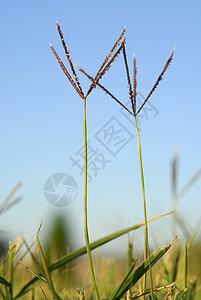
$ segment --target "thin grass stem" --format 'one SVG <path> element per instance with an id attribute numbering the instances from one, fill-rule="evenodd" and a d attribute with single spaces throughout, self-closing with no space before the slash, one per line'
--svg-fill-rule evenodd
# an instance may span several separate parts
<path id="1" fill-rule="evenodd" d="M 87 139 L 86 112 L 86 96 L 84 99 L 84 116 L 83 123 L 84 143 L 84 229 L 85 237 L 86 247 L 88 258 L 90 271 L 95 292 L 96 298 L 97 300 L 101 299 L 100 298 L 96 282 L 95 275 L 93 267 L 92 259 L 89 241 L 88 227 L 87 208 Z"/>
<path id="2" fill-rule="evenodd" d="M 146 207 L 145 194 L 144 179 L 142 161 L 141 149 L 139 133 L 137 122 L 136 105 L 135 100 L 136 102 L 136 88 L 137 84 L 136 77 L 136 61 L 134 56 L 134 66 L 133 85 L 133 91 L 132 88 L 131 81 L 129 71 L 126 54 L 125 45 L 123 45 L 123 54 L 126 72 L 129 90 L 129 94 L 132 106 L 135 122 L 137 136 L 138 150 L 140 166 L 141 181 L 142 189 L 143 201 L 144 213 L 145 233 L 145 245 L 144 256 L 144 260 L 149 260 L 150 279 L 151 287 L 151 299 L 153 300 L 154 299 L 153 290 L 153 284 L 151 267 L 150 258 L 149 246 L 148 239 L 148 235 L 147 216 Z M 146 288 L 146 274 L 145 272 L 144 281 L 144 291 Z M 145 300 L 145 295 L 144 298 Z"/>
<path id="3" fill-rule="evenodd" d="M 12 250 L 11 248 L 9 255 L 9 280 L 10 284 L 9 289 L 9 300 L 12 300 L 13 298 L 13 255 Z"/>
<path id="4" fill-rule="evenodd" d="M 187 273 L 188 275 L 187 271 L 187 268 L 188 264 L 187 260 L 188 254 L 187 256 L 188 252 L 188 241 L 185 246 L 184 259 L 184 282 L 183 287 L 184 289 L 187 288 Z"/>
<path id="5" fill-rule="evenodd" d="M 135 121 L 136 131 L 137 137 L 138 149 L 140 168 L 141 179 L 142 191 L 143 200 L 144 214 L 145 233 L 145 243 L 144 256 L 144 260 L 148 259 L 150 256 L 149 249 L 148 234 L 147 215 L 146 207 L 145 192 L 144 179 L 143 168 L 142 159 L 141 148 L 139 132 L 138 128 L 136 114 L 134 117 Z M 150 267 L 150 274 L 151 292 L 151 298 L 152 300 L 154 299 L 153 290 L 153 282 L 152 278 L 151 265 Z M 144 291 L 146 288 L 146 274 L 145 272 L 144 281 Z"/>
<path id="6" fill-rule="evenodd" d="M 172 181 L 172 192 L 171 203 L 172 207 L 175 212 L 172 216 L 172 222 L 171 226 L 172 228 L 172 232 L 173 236 L 176 236 L 177 234 L 178 219 L 177 212 L 178 193 L 178 164 L 179 160 L 178 155 L 178 151 L 176 148 L 173 154 L 172 163 L 171 177 Z"/>

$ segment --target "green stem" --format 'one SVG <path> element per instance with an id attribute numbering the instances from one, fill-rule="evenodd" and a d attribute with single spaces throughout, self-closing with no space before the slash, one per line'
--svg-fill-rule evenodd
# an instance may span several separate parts
<path id="1" fill-rule="evenodd" d="M 172 216 L 172 233 L 174 237 L 177 236 L 177 193 L 175 193 L 177 192 L 173 193 L 172 198 L 172 210 L 174 210 L 174 214 Z"/>
<path id="2" fill-rule="evenodd" d="M 9 257 L 9 262 L 10 276 L 10 284 L 11 284 L 9 288 L 9 300 L 11 300 L 14 298 L 12 297 L 13 291 L 13 266 L 12 257 Z"/>
<path id="3" fill-rule="evenodd" d="M 184 259 L 184 289 L 187 288 L 187 265 L 188 267 L 187 263 L 188 265 L 187 259 L 188 247 L 187 249 L 188 241 L 185 246 Z"/>
<path id="4" fill-rule="evenodd" d="M 92 261 L 91 252 L 89 242 L 88 226 L 87 211 L 87 137 L 86 118 L 86 98 L 84 98 L 84 117 L 83 122 L 84 142 L 84 231 L 85 235 L 86 247 L 88 258 L 90 271 L 95 292 L 96 298 L 97 300 L 101 299 L 100 298 L 96 282 L 93 266 Z"/>
<path id="5" fill-rule="evenodd" d="M 145 193 L 144 178 L 142 161 L 141 146 L 140 141 L 139 132 L 138 128 L 136 115 L 134 116 L 136 129 L 137 136 L 138 150 L 140 166 L 141 180 L 142 190 L 143 202 L 144 214 L 145 232 L 145 243 L 144 256 L 144 260 L 145 260 L 150 257 L 149 247 L 148 236 L 147 216 L 146 206 Z M 152 278 L 151 265 L 150 267 L 150 274 L 151 292 L 151 296 L 152 300 L 154 299 L 153 290 L 153 282 Z M 144 291 L 146 288 L 146 274 L 145 272 L 144 281 Z"/>

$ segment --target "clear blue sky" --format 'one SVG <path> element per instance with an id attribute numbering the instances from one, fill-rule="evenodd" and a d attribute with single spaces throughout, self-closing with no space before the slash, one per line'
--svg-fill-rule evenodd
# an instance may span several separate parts
<path id="1" fill-rule="evenodd" d="M 148 216 L 152 217 L 170 210 L 170 162 L 174 148 L 178 146 L 180 155 L 179 168 L 179 189 L 201 167 L 201 141 L 200 137 L 201 121 L 200 115 L 201 105 L 200 71 L 201 67 L 201 41 L 200 37 L 201 21 L 200 16 L 201 6 L 200 1 L 75 1 L 21 1 L 5 1 L 0 3 L 1 41 L 0 63 L 1 99 L 0 120 L 1 202 L 19 179 L 23 178 L 23 185 L 18 194 L 24 196 L 22 202 L 0 218 L 0 228 L 11 230 L 15 236 L 19 232 L 27 232 L 32 239 L 42 219 L 47 227 L 51 224 L 52 214 L 56 212 L 63 212 L 70 217 L 73 231 L 77 237 L 77 245 L 83 245 L 83 180 L 78 167 L 72 165 L 72 159 L 80 159 L 78 152 L 83 143 L 82 124 L 83 108 L 82 101 L 75 92 L 62 72 L 49 47 L 50 42 L 67 65 L 63 49 L 59 39 L 55 21 L 59 22 L 73 61 L 93 75 L 119 35 L 125 25 L 127 25 L 126 34 L 127 39 L 126 46 L 131 71 L 133 50 L 137 60 L 139 102 L 149 92 L 175 46 L 176 50 L 173 60 L 161 83 L 147 105 L 147 110 L 141 117 L 141 137 L 148 209 Z M 99 168 L 97 175 L 91 170 L 92 180 L 89 184 L 89 215 L 91 240 L 132 224 L 143 221 L 143 213 L 135 129 L 129 118 L 122 113 L 119 106 L 100 90 L 96 89 L 88 99 L 87 113 L 88 121 L 88 137 L 91 147 L 100 154 L 101 161 L 94 155 L 93 160 Z M 62 209 L 53 207 L 47 202 L 43 194 L 44 185 L 49 176 L 61 172 L 69 174 L 76 180 L 78 187 L 78 194 L 73 203 Z M 125 104 L 128 100 L 128 92 L 122 56 L 121 54 L 101 82 Z M 201 215 L 200 182 L 199 180 L 178 205 L 178 209 L 185 219 L 195 225 Z M 123 132 L 123 137 L 127 143 L 121 147 L 106 148 L 101 141 L 101 134 L 109 123 Z M 150 230 L 152 235 L 163 236 L 163 242 L 170 241 L 169 218 L 154 223 Z M 82 75 L 78 74 L 85 91 L 90 83 Z M 135 234 L 136 239 L 140 244 L 143 238 Z M 103 163 L 103 157 L 108 162 Z"/>

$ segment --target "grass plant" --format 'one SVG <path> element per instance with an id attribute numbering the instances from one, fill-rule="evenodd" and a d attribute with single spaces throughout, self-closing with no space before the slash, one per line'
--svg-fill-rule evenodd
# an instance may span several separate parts
<path id="1" fill-rule="evenodd" d="M 143 204 L 144 212 L 145 234 L 145 241 L 144 258 L 145 260 L 150 256 L 148 237 L 147 214 L 145 194 L 144 176 L 142 158 L 141 146 L 139 133 L 137 121 L 137 116 L 151 96 L 157 87 L 169 65 L 173 57 L 174 51 L 172 52 L 163 69 L 150 92 L 138 110 L 136 108 L 137 87 L 137 83 L 136 76 L 137 76 L 136 61 L 135 55 L 133 55 L 133 84 L 132 86 L 126 54 L 125 43 L 122 48 L 123 55 L 126 72 L 128 84 L 129 92 L 129 96 L 131 103 L 133 113 L 129 111 L 134 117 L 135 126 L 136 130 L 137 138 L 137 142 L 139 158 L 140 172 L 142 192 Z M 120 101 L 114 96 L 105 88 L 102 85 L 98 84 L 104 91 L 123 107 L 128 111 L 128 109 L 124 106 L 122 102 Z M 151 294 L 153 300 L 154 298 L 153 291 L 153 287 L 151 267 L 150 268 L 150 272 Z M 87 77 L 93 81 L 93 77 L 87 74 L 82 68 L 78 67 L 80 71 L 86 75 Z M 145 273 L 144 282 L 144 289 L 146 289 L 146 275 Z"/>
<path id="2" fill-rule="evenodd" d="M 138 127 L 137 116 L 151 96 L 157 87 L 173 58 L 174 49 L 153 87 L 141 106 L 137 110 L 137 71 L 135 54 L 133 58 L 133 79 L 131 80 L 126 54 L 125 41 L 125 27 L 111 49 L 94 77 L 81 68 L 77 68 L 90 79 L 91 83 L 85 94 L 74 67 L 60 27 L 57 22 L 57 28 L 64 51 L 70 68 L 70 73 L 51 44 L 51 49 L 65 75 L 83 102 L 83 134 L 84 156 L 84 189 L 83 193 L 84 207 L 84 232 L 86 245 L 71 252 L 67 249 L 65 255 L 55 259 L 54 250 L 56 246 L 56 238 L 52 237 L 54 245 L 49 251 L 48 258 L 40 241 L 41 225 L 36 235 L 36 240 L 29 246 L 25 238 L 21 235 L 10 244 L 7 254 L 1 258 L 0 271 L 0 299 L 6 300 L 21 299 L 30 299 L 34 300 L 43 299 L 93 299 L 95 293 L 96 299 L 137 299 L 141 298 L 154 300 L 161 299 L 196 299 L 197 280 L 189 276 L 189 256 L 192 250 L 191 248 L 200 227 L 200 222 L 194 230 L 190 230 L 185 245 L 175 239 L 170 243 L 150 254 L 148 236 L 148 223 L 173 213 L 173 211 L 160 215 L 148 220 L 146 205 L 144 173 L 140 137 Z M 98 240 L 91 242 L 89 233 L 88 218 L 87 175 L 88 158 L 87 151 L 87 101 L 88 97 L 97 85 L 127 111 L 134 119 L 136 131 L 144 214 L 144 222 L 128 227 L 108 235 Z M 122 260 L 109 260 L 101 257 L 104 267 L 98 272 L 99 278 L 103 277 L 103 282 L 96 279 L 91 252 L 95 249 L 111 241 L 140 228 L 144 226 L 144 259 L 133 257 L 134 243 L 129 236 L 126 263 L 124 263 L 123 273 L 120 277 L 119 266 Z M 99 82 L 103 75 L 108 71 L 112 64 L 122 52 L 128 85 L 128 89 L 132 110 L 130 110 Z M 177 210 L 177 202 L 201 176 L 200 169 L 179 192 L 177 184 L 178 178 L 178 159 L 174 156 L 172 167 L 172 206 Z M 5 212 L 22 199 L 11 200 L 21 185 L 20 181 L 3 202 L 0 208 L 0 214 Z M 65 272 L 75 272 L 76 262 L 81 262 L 84 266 L 77 277 L 82 278 L 83 286 L 78 289 L 76 284 L 72 282 L 70 276 L 66 276 Z M 174 236 L 177 232 L 178 226 L 182 227 L 184 223 L 180 222 L 177 214 L 173 219 L 172 226 Z M 87 261 L 91 282 L 88 281 L 86 263 L 83 257 L 87 253 Z M 64 278 L 69 278 L 66 286 Z M 74 265 L 66 265 L 73 261 Z M 148 287 L 148 278 L 151 282 Z M 54 258 L 53 263 L 50 257 Z"/>
<path id="3" fill-rule="evenodd" d="M 126 29 L 124 28 L 121 34 L 114 44 L 112 48 L 106 57 L 104 61 L 99 69 L 86 94 L 83 93 L 81 86 L 73 65 L 65 42 L 63 36 L 63 34 L 58 23 L 57 22 L 57 27 L 64 50 L 72 72 L 74 77 L 74 81 L 62 62 L 51 44 L 50 45 L 51 48 L 64 73 L 84 103 L 83 129 L 84 137 L 84 230 L 86 245 L 87 253 L 89 262 L 89 266 L 94 287 L 96 298 L 97 300 L 100 299 L 93 266 L 90 247 L 89 238 L 88 222 L 87 211 L 88 210 L 87 205 L 87 131 L 86 110 L 86 106 L 87 98 L 92 91 L 96 86 L 98 82 L 109 68 L 119 54 L 126 40 L 122 38 Z M 120 42 L 120 46 L 118 46 Z"/>

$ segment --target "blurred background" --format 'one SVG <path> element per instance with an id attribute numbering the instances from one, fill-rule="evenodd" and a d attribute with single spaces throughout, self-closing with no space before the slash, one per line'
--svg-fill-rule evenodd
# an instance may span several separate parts
<path id="1" fill-rule="evenodd" d="M 56 215 L 65 219 L 67 231 L 71 235 L 70 240 L 71 250 L 84 245 L 83 218 L 83 131 L 82 127 L 83 111 L 82 101 L 75 92 L 60 68 L 49 46 L 50 42 L 69 69 L 56 27 L 56 19 L 60 25 L 73 62 L 80 66 L 94 76 L 103 60 L 126 25 L 126 49 L 131 73 L 133 52 L 135 53 L 137 62 L 137 100 L 139 106 L 151 89 L 175 46 L 176 50 L 171 64 L 159 86 L 140 114 L 138 120 L 141 138 L 148 214 L 149 218 L 171 210 L 172 186 L 171 164 L 173 153 L 177 153 L 177 192 L 181 190 L 190 179 L 201 167 L 200 155 L 201 149 L 200 131 L 201 91 L 200 87 L 201 51 L 200 29 L 201 25 L 200 13 L 201 7 L 200 1 L 104 1 L 20 1 L 4 2 L 0 4 L 1 23 L 0 76 L 1 87 L 0 132 L 1 190 L 0 195 L 2 204 L 9 193 L 20 179 L 24 182 L 15 194 L 13 200 L 22 196 L 22 201 L 0 216 L 1 240 L 12 239 L 20 233 L 27 233 L 29 241 L 33 241 L 42 219 L 45 232 L 50 232 Z M 122 110 L 120 106 L 98 88 L 88 97 L 87 108 L 89 152 L 89 167 L 88 202 L 90 239 L 94 240 L 112 232 L 143 221 L 143 211 L 138 156 L 135 129 L 132 118 Z M 201 201 L 199 172 L 196 181 L 178 201 L 177 206 L 178 214 L 189 228 L 193 228 L 200 221 Z M 127 84 L 122 55 L 121 54 L 100 82 L 129 108 Z M 152 247 L 162 246 L 172 240 L 171 227 L 171 216 L 151 223 L 149 229 Z M 100 249 L 105 254 L 120 254 L 124 252 L 128 237 L 124 237 Z M 136 248 L 141 249 L 143 242 L 143 230 L 130 235 L 134 238 Z M 85 91 L 90 83 L 83 75 L 78 73 L 79 78 Z M 180 239 L 187 237 L 188 233 L 182 229 L 178 231 Z M 105 132 L 112 139 L 116 136 L 117 142 L 105 140 Z M 112 128 L 114 135 L 110 135 Z"/>

